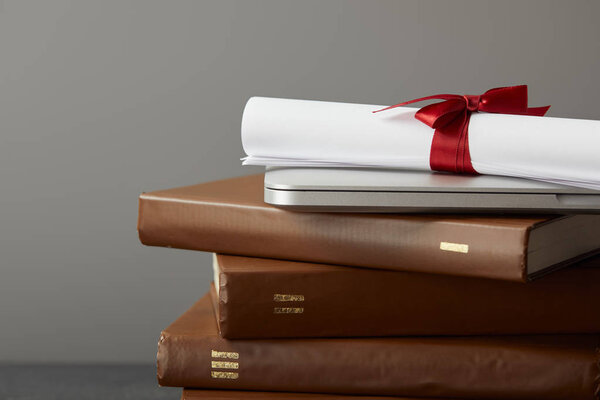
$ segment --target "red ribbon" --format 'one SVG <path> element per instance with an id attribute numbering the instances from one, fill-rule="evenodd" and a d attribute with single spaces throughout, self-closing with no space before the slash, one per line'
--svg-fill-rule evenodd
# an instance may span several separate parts
<path id="1" fill-rule="evenodd" d="M 521 86 L 502 87 L 491 89 L 481 95 L 469 95 L 441 94 L 419 98 L 374 111 L 375 113 L 418 102 L 435 99 L 445 100 L 443 102 L 431 104 L 422 108 L 415 114 L 415 118 L 435 129 L 430 155 L 430 166 L 431 170 L 477 174 L 472 165 L 469 151 L 468 128 L 470 117 L 473 112 L 481 112 L 543 116 L 551 106 L 528 108 L 528 97 L 526 84 Z"/>

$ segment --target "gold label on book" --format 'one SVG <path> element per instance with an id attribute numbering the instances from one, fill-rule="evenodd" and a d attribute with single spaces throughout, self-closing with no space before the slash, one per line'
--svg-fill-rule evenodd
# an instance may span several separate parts
<path id="1" fill-rule="evenodd" d="M 217 379 L 238 379 L 239 375 L 237 372 L 214 371 L 213 371 L 211 371 L 211 377 Z"/>
<path id="2" fill-rule="evenodd" d="M 304 295 L 298 294 L 274 294 L 273 297 L 273 301 L 278 302 L 300 302 L 304 301 Z"/>
<path id="3" fill-rule="evenodd" d="M 274 307 L 274 314 L 299 314 L 303 313 L 304 309 L 303 307 Z"/>
<path id="4" fill-rule="evenodd" d="M 239 353 L 235 352 L 231 352 L 219 351 L 211 350 L 211 357 L 214 358 L 218 358 L 235 359 L 239 359 Z"/>
<path id="5" fill-rule="evenodd" d="M 464 244 L 448 242 L 440 242 L 440 249 L 445 251 L 449 251 L 463 253 L 468 253 L 469 249 L 469 248 L 468 244 Z"/>
<path id="6" fill-rule="evenodd" d="M 239 363 L 237 362 L 217 361 L 212 361 L 211 364 L 211 368 L 222 369 L 239 369 Z"/>

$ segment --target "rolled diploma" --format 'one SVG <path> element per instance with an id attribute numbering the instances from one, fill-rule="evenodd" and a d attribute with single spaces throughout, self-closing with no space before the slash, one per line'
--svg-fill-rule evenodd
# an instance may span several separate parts
<path id="1" fill-rule="evenodd" d="M 362 166 L 430 170 L 429 157 L 434 130 L 414 118 L 416 108 L 403 107 L 379 113 L 371 113 L 385 106 L 256 97 L 247 102 L 242 119 L 242 143 L 247 156 L 243 164 L 291 166 Z M 473 166 L 478 173 L 522 177 L 600 189 L 600 121 L 485 113 L 473 113 L 469 126 L 469 148 Z"/>

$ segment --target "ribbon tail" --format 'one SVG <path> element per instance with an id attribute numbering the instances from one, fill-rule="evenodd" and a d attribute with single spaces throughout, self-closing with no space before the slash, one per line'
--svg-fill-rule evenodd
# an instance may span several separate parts
<path id="1" fill-rule="evenodd" d="M 420 98 L 408 101 L 377 110 L 371 112 L 376 113 L 384 111 L 411 104 L 423 101 L 432 100 L 449 100 L 453 99 L 462 98 L 462 96 L 455 95 L 449 94 L 441 94 L 437 95 L 434 95 Z"/>
<path id="2" fill-rule="evenodd" d="M 542 107 L 531 107 L 527 109 L 526 114 L 526 115 L 539 116 L 544 116 L 548 110 L 549 110 L 550 106 L 546 106 Z"/>

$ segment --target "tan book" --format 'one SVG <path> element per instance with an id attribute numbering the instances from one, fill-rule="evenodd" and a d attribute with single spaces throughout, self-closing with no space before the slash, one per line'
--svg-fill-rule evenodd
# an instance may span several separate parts
<path id="1" fill-rule="evenodd" d="M 162 332 L 158 345 L 157 372 L 159 383 L 166 386 L 235 390 L 304 392 L 372 396 L 441 397 L 470 399 L 573 400 L 593 400 L 598 392 L 599 364 L 598 335 L 484 336 L 460 337 L 423 337 L 229 340 L 220 337 L 210 296 L 206 295 Z"/>
<path id="2" fill-rule="evenodd" d="M 431 398 L 421 398 L 366 396 L 338 395 L 311 393 L 270 392 L 245 391 L 233 390 L 213 390 L 191 389 L 182 389 L 181 400 L 259 400 L 263 399 L 268 400 L 379 400 L 436 400 Z"/>
<path id="3" fill-rule="evenodd" d="M 588 333 L 600 332 L 600 255 L 525 285 L 517 282 L 358 268 L 280 260 L 223 255 L 215 255 L 213 265 L 217 290 L 217 315 L 222 336 L 233 339 L 244 338 L 307 337 L 364 337 L 414 335 L 458 335 Z"/>
<path id="4" fill-rule="evenodd" d="M 523 282 L 596 253 L 600 248 L 600 215 L 554 216 L 509 216 L 366 214 L 351 213 L 340 214 L 284 211 L 263 202 L 263 175 L 254 175 L 141 194 L 139 202 L 138 231 L 142 244 L 259 257 L 397 270 L 489 278 Z"/>

